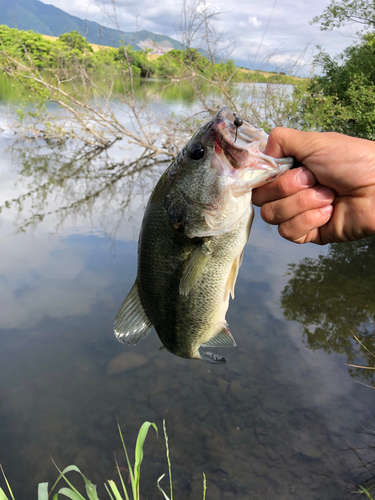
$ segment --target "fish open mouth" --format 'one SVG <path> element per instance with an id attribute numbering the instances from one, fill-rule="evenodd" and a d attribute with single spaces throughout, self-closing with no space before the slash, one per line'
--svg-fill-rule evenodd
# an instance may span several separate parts
<path id="1" fill-rule="evenodd" d="M 292 158 L 283 158 L 279 159 L 263 154 L 267 144 L 268 136 L 263 130 L 255 127 L 245 120 L 239 118 L 227 107 L 222 107 L 213 120 L 213 127 L 216 133 L 215 151 L 219 156 L 223 153 L 230 167 L 235 170 L 252 169 L 267 171 L 278 170 L 282 167 L 290 168 L 292 164 Z"/>

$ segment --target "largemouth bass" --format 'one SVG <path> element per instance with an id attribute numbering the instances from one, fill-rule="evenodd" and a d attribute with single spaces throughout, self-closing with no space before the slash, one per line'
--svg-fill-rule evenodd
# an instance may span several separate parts
<path id="1" fill-rule="evenodd" d="M 202 126 L 181 151 L 159 180 L 150 198 L 145 212 L 139 238 L 137 279 L 116 316 L 114 328 L 117 339 L 126 344 L 134 345 L 148 335 L 153 324 L 165 349 L 180 357 L 201 359 L 215 363 L 225 363 L 224 357 L 208 352 L 199 352 L 201 346 L 236 346 L 225 319 L 230 295 L 234 298 L 234 289 L 244 250 L 249 235 L 254 213 L 251 201 L 252 189 L 274 179 L 293 166 L 293 158 L 276 159 L 263 154 L 269 135 L 234 114 L 228 107 L 223 107 L 212 120 Z"/>

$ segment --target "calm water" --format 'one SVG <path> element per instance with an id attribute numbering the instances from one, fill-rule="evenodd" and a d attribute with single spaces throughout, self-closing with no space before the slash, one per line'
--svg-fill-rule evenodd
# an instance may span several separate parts
<path id="1" fill-rule="evenodd" d="M 112 327 L 117 310 L 134 281 L 136 272 L 137 238 L 146 200 L 165 165 L 125 173 L 116 184 L 101 191 L 107 157 L 96 159 L 96 178 L 88 166 L 78 184 L 58 183 L 55 177 L 62 158 L 74 157 L 74 150 L 55 153 L 44 149 L 34 152 L 26 145 L 11 153 L 13 138 L 8 130 L 0 134 L 0 205 L 39 186 L 39 192 L 22 200 L 22 212 L 14 205 L 2 211 L 0 260 L 0 461 L 18 499 L 36 499 L 37 482 L 56 480 L 57 474 L 50 457 L 62 468 L 75 463 L 99 488 L 100 498 L 106 498 L 103 481 L 116 478 L 114 451 L 125 468 L 115 418 L 120 422 L 128 448 L 132 450 L 139 427 L 146 420 L 155 422 L 161 432 L 163 420 L 167 423 L 176 499 L 195 500 L 202 498 L 202 471 L 207 475 L 207 499 L 344 499 L 359 498 L 354 492 L 358 483 L 370 485 L 374 472 L 375 394 L 368 371 L 348 367 L 346 363 L 368 366 L 373 360 L 352 337 L 353 332 L 370 350 L 374 345 L 374 279 L 375 253 L 373 241 L 328 248 L 294 245 L 279 238 L 277 231 L 256 217 L 236 287 L 236 299 L 230 303 L 227 319 L 238 346 L 234 349 L 217 349 L 227 358 L 227 364 L 218 366 L 179 358 L 159 350 L 161 344 L 155 332 L 135 347 L 124 347 L 113 338 Z M 167 470 L 164 442 L 151 431 L 146 443 L 141 479 L 142 499 L 162 498 L 156 487 L 156 480 Z M 89 203 L 73 206 L 78 194 L 98 192 Z M 48 193 L 40 187 L 46 179 L 54 180 Z M 120 149 L 111 151 L 112 158 L 119 159 L 125 152 Z"/>

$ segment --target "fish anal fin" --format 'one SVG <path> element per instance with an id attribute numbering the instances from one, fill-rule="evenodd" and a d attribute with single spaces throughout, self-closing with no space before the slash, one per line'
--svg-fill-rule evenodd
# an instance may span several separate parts
<path id="1" fill-rule="evenodd" d="M 141 301 L 137 279 L 124 301 L 116 317 L 114 327 L 114 334 L 119 341 L 125 344 L 134 345 L 147 336 L 151 329 L 152 325 L 145 311 Z"/>
<path id="2" fill-rule="evenodd" d="M 196 282 L 199 278 L 205 266 L 207 261 L 211 257 L 212 253 L 206 243 L 200 243 L 196 248 L 191 257 L 187 261 L 184 267 L 183 273 L 180 282 L 179 291 L 181 295 L 188 295 Z"/>
<path id="3" fill-rule="evenodd" d="M 217 354 L 215 354 L 210 352 L 207 352 L 203 353 L 199 353 L 199 358 L 210 363 L 215 364 L 221 364 L 226 363 L 226 362 L 225 358 Z"/>
<path id="4" fill-rule="evenodd" d="M 201 345 L 204 347 L 234 347 L 237 345 L 234 339 L 227 326 L 228 325 L 224 325 L 213 338 Z"/>

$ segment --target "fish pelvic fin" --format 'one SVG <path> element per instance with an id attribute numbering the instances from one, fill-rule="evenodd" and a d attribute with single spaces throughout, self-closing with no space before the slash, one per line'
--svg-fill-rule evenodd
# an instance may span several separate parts
<path id="1" fill-rule="evenodd" d="M 199 278 L 208 260 L 212 254 L 208 246 L 205 242 L 201 242 L 203 243 L 199 243 L 192 255 L 187 261 L 184 268 L 180 283 L 179 290 L 179 294 L 187 296 Z"/>
<path id="2" fill-rule="evenodd" d="M 235 286 L 238 275 L 239 269 L 242 263 L 244 250 L 242 253 L 234 259 L 232 267 L 229 276 L 225 291 L 225 297 L 228 297 L 227 293 L 230 293 L 233 300 L 235 297 Z"/>
<path id="3" fill-rule="evenodd" d="M 117 339 L 124 344 L 135 345 L 142 339 L 146 337 L 150 332 L 152 325 L 145 311 L 141 301 L 137 279 L 134 284 L 119 310 L 115 320 L 114 329 L 114 333 Z"/>
<path id="4" fill-rule="evenodd" d="M 230 331 L 229 330 L 227 325 L 225 323 L 214 337 L 202 345 L 204 347 L 234 347 L 237 345 Z"/>
<path id="5" fill-rule="evenodd" d="M 201 359 L 210 363 L 215 364 L 221 364 L 226 363 L 226 362 L 225 358 L 217 354 L 215 354 L 210 352 L 206 352 L 204 353 L 199 353 L 199 359 Z"/>

